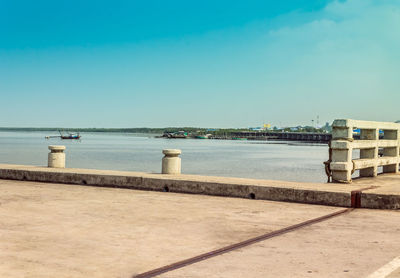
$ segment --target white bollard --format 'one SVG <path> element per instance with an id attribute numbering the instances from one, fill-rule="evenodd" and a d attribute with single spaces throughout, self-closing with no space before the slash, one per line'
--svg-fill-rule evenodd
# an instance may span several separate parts
<path id="1" fill-rule="evenodd" d="M 48 167 L 55 168 L 65 168 L 65 155 L 64 150 L 67 148 L 64 146 L 60 146 L 50 145 L 48 147 L 51 152 L 48 155 Z"/>
<path id="2" fill-rule="evenodd" d="M 180 174 L 181 172 L 181 158 L 177 156 L 181 155 L 181 150 L 177 149 L 166 149 L 162 151 L 165 156 L 162 159 L 162 174 Z"/>

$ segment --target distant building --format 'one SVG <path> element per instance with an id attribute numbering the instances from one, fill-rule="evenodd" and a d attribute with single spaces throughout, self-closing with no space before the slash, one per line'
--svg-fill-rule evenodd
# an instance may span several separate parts
<path id="1" fill-rule="evenodd" d="M 329 133 L 332 132 L 332 128 L 330 124 L 328 123 L 330 122 L 326 122 L 326 124 L 320 129 L 324 130 L 324 131 Z"/>
<path id="2" fill-rule="evenodd" d="M 261 127 L 249 127 L 249 130 L 256 131 L 263 131 L 271 129 L 271 124 L 263 124 L 263 126 Z"/>
<path id="3" fill-rule="evenodd" d="M 263 127 L 265 130 L 271 129 L 271 124 L 264 124 Z"/>
<path id="4" fill-rule="evenodd" d="M 263 131 L 266 129 L 259 127 L 253 127 L 255 128 L 250 127 L 249 129 L 253 131 Z"/>

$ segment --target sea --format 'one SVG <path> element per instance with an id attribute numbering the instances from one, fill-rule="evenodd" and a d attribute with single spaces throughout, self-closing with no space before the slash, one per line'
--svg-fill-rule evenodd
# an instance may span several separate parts
<path id="1" fill-rule="evenodd" d="M 78 140 L 62 140 L 58 138 L 47 139 L 44 137 L 57 135 L 56 132 L 16 132 L 0 131 L 0 163 L 43 166 L 47 166 L 48 145 L 66 145 L 66 167 L 73 168 L 116 170 L 155 173 L 161 173 L 162 149 L 182 149 L 182 174 L 189 174 L 248 178 L 307 182 L 326 182 L 327 178 L 325 174 L 323 162 L 328 159 L 328 146 L 324 144 L 318 144 L 278 141 L 224 140 L 200 139 L 176 139 L 156 138 L 152 134 L 120 133 L 81 133 L 82 138 Z"/>

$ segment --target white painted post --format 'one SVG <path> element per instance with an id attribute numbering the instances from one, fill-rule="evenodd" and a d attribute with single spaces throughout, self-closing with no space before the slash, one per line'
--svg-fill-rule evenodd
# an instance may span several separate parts
<path id="1" fill-rule="evenodd" d="M 165 156 L 162 159 L 162 174 L 180 174 L 181 172 L 181 158 L 178 156 L 181 154 L 181 150 L 177 149 L 165 149 L 162 151 Z"/>
<path id="2" fill-rule="evenodd" d="M 48 155 L 48 167 L 55 168 L 65 168 L 65 155 L 64 150 L 67 148 L 64 146 L 60 146 L 50 145 L 48 147 L 51 152 Z"/>

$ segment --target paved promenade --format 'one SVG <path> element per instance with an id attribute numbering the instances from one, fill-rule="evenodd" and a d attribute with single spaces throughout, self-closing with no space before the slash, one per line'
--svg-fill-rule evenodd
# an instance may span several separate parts
<path id="1" fill-rule="evenodd" d="M 130 277 L 220 248 L 316 218 L 345 210 L 335 207 L 187 194 L 183 194 L 61 184 L 5 180 L 0 180 L 0 277 Z M 346 212 L 325 220 L 239 248 L 175 270 L 163 273 L 160 277 L 366 277 L 398 277 L 400 256 L 400 210 L 386 210 L 349 209 Z"/>

